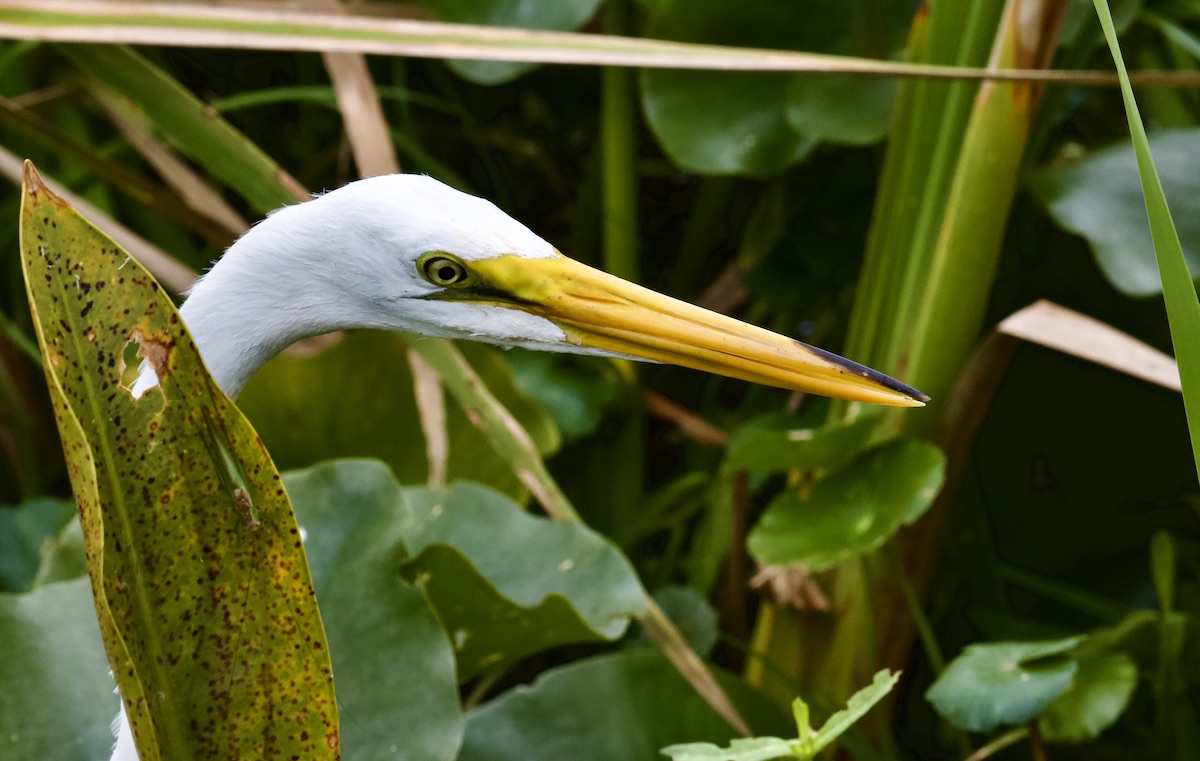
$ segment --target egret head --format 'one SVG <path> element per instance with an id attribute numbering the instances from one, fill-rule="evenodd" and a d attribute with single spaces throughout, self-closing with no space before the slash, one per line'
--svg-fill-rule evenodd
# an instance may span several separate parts
<path id="1" fill-rule="evenodd" d="M 234 394 L 263 360 L 298 338 L 337 329 L 368 327 L 551 351 L 606 355 L 677 364 L 764 384 L 889 405 L 918 406 L 926 399 L 918 391 L 862 366 L 794 340 L 670 298 L 573 261 L 492 204 L 420 175 L 391 175 L 358 181 L 308 202 L 278 210 L 244 236 L 195 288 L 182 312 L 216 378 Z M 215 358 L 206 346 L 219 323 L 223 331 L 246 337 L 241 348 L 228 346 Z M 254 343 L 247 334 L 256 327 L 271 339 Z M 241 357 L 233 367 L 219 367 L 227 353 Z"/>

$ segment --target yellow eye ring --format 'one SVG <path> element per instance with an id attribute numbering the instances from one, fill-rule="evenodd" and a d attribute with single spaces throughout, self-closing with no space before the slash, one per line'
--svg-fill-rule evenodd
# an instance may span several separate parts
<path id="1" fill-rule="evenodd" d="M 469 278 L 469 272 L 463 263 L 456 258 L 440 252 L 435 252 L 424 255 L 418 262 L 418 269 L 423 278 L 435 286 L 448 287 L 464 284 Z"/>

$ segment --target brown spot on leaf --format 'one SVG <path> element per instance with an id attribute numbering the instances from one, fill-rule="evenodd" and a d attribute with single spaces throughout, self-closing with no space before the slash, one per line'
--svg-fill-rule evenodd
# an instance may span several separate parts
<path id="1" fill-rule="evenodd" d="M 170 359 L 174 344 L 163 336 L 148 336 L 139 328 L 134 328 L 127 342 L 119 367 L 122 388 L 130 392 L 140 373 L 139 363 L 131 361 L 129 349 L 135 344 L 137 345 L 136 358 L 144 360 L 153 370 L 161 386 L 169 371 Z"/>

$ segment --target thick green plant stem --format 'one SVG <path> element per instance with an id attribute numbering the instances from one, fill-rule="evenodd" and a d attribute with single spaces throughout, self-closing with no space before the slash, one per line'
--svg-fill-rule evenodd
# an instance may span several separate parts
<path id="1" fill-rule="evenodd" d="M 636 170 L 636 120 L 633 70 L 606 66 L 602 71 L 601 137 L 603 198 L 603 261 L 606 271 L 628 280 L 637 281 L 640 274 L 638 220 L 638 196 Z M 604 28 L 608 34 L 626 35 L 629 26 L 627 0 L 609 0 L 605 5 Z"/>
<path id="2" fill-rule="evenodd" d="M 925 295 L 924 282 L 929 270 L 928 252 L 932 250 L 932 238 L 942 213 L 977 84 L 972 82 L 942 83 L 914 80 L 902 83 L 854 309 L 847 338 L 846 353 L 861 360 L 900 374 L 906 370 L 899 342 L 908 328 L 904 318 Z M 910 60 L 958 64 L 985 59 L 1002 4 L 999 0 L 980 3 L 939 3 L 932 13 L 918 12 L 908 42 Z"/>
<path id="3" fill-rule="evenodd" d="M 727 218 L 729 202 L 737 183 L 730 177 L 705 177 L 698 180 L 695 196 L 680 245 L 678 258 L 675 263 L 669 281 L 670 290 L 679 298 L 691 298 L 701 285 L 700 279 L 704 276 L 706 259 L 712 252 L 713 242 L 722 222 Z"/>
<path id="4" fill-rule="evenodd" d="M 640 281 L 638 202 L 638 181 L 636 169 L 637 119 L 634 72 L 625 68 L 607 67 L 602 70 L 602 93 L 600 134 L 601 156 L 603 266 L 608 272 L 634 282 Z M 621 477 L 610 484 L 611 503 L 606 511 L 605 527 L 611 534 L 614 526 L 624 525 L 635 518 L 642 500 L 645 480 L 644 463 L 645 422 L 636 367 L 629 363 L 627 377 L 631 380 L 623 416 L 613 437 L 610 467 L 621 473 Z M 607 34 L 627 35 L 630 27 L 628 0 L 607 0 L 604 11 L 604 29 Z M 593 524 L 601 516 L 593 515 Z"/>

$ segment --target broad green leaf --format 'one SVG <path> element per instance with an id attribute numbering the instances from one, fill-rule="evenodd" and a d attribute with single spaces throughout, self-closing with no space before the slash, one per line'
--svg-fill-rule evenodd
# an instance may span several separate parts
<path id="1" fill-rule="evenodd" d="M 941 716 L 956 727 L 976 732 L 988 732 L 1002 725 L 1022 724 L 1040 716 L 1049 704 L 1066 691 L 1077 671 L 1078 663 L 1064 655 L 1083 641 L 1079 636 L 1059 640 L 1032 642 L 1001 642 L 968 646 L 947 668 L 925 695 Z"/>
<path id="2" fill-rule="evenodd" d="M 515 687 L 469 715 L 467 733 L 459 761 L 635 761 L 653 761 L 662 747 L 684 741 L 728 742 L 733 732 L 658 652 L 648 648 L 638 648 L 580 661 L 542 673 L 531 685 Z M 742 682 L 718 671 L 718 680 L 756 731 L 779 734 L 788 730 L 786 718 L 763 696 Z"/>
<path id="3" fill-rule="evenodd" d="M 853 145 L 865 145 L 879 141 L 886 135 L 890 127 L 897 94 L 897 84 L 895 80 L 883 78 L 826 75 L 794 77 L 789 87 L 786 117 L 789 123 L 797 132 L 818 140 Z M 898 25 L 890 24 L 888 29 L 898 29 Z"/>
<path id="4" fill-rule="evenodd" d="M 21 250 L 28 294 L 86 541 L 96 610 L 107 651 L 127 705 L 143 761 L 201 756 L 336 758 L 338 746 L 337 714 L 323 630 L 291 509 L 274 467 L 254 431 L 209 377 L 170 300 L 144 269 L 50 192 L 27 163 L 21 215 Z M 126 388 L 137 365 L 131 350 L 137 349 L 161 383 L 136 400 Z"/>
<path id="5" fill-rule="evenodd" d="M 341 744 L 347 757 L 364 760 L 394 758 L 396 746 L 424 761 L 455 758 L 465 722 L 459 703 L 453 649 L 438 619 L 422 592 L 404 581 L 397 572 L 405 556 L 395 509 L 404 497 L 386 468 L 376 463 L 331 464 L 283 476 L 285 486 L 294 499 L 297 517 L 307 534 L 306 545 L 326 627 L 337 680 L 337 700 L 344 716 Z M 52 566 L 83 567 L 83 551 L 76 521 L 60 534 L 38 574 L 39 581 L 52 573 Z M 111 697 L 112 683 L 102 652 L 87 584 L 83 584 L 84 604 L 74 613 L 93 634 L 89 646 L 100 654 L 100 666 L 93 670 L 95 679 Z M 26 666 L 58 696 L 47 703 L 73 695 L 76 679 L 55 677 L 31 661 Z M 42 717 L 46 735 L 73 732 L 74 713 Z M 114 695 L 104 709 L 105 746 L 86 758 L 97 758 L 113 744 L 107 727 L 117 709 Z M 8 683 L 0 680 L 0 703 Z M 0 715 L 0 731 L 8 729 Z"/>
<path id="6" fill-rule="evenodd" d="M 1080 657 L 1078 661 L 1079 668 L 1067 689 L 1046 708 L 1038 722 L 1044 737 L 1051 742 L 1079 743 L 1096 738 L 1119 718 L 1129 703 L 1137 683 L 1137 666 L 1126 653 L 1117 652 L 1089 657 Z"/>
<path id="7" fill-rule="evenodd" d="M 338 344 L 310 357 L 276 356 L 252 379 L 238 400 L 282 469 L 306 467 L 328 459 L 347 457 L 369 457 L 384 460 L 404 483 L 424 482 L 428 471 L 424 437 L 418 420 L 404 338 L 394 333 L 360 331 L 347 334 Z M 448 478 L 476 480 L 502 490 L 516 498 L 524 498 L 525 490 L 506 461 L 496 454 L 451 397 L 446 400 L 449 441 Z M 489 347 L 466 343 L 459 345 L 492 389 L 527 429 L 543 452 L 553 451 L 559 443 L 554 424 L 540 407 L 517 391 L 502 353 Z"/>
<path id="8" fill-rule="evenodd" d="M 631 565 L 615 546 L 579 522 L 554 522 L 529 515 L 497 493 L 472 484 L 457 484 L 445 492 L 420 489 L 406 490 L 403 516 L 408 547 L 413 557 L 402 570 L 429 595 L 453 641 L 460 666 L 460 679 L 466 680 L 486 668 L 501 668 L 554 645 L 595 640 L 614 640 L 623 635 L 631 619 L 646 612 L 646 596 Z"/>
<path id="9" fill-rule="evenodd" d="M 422 0 L 439 19 L 456 23 L 562 31 L 574 30 L 584 24 L 596 12 L 601 0 Z M 450 64 L 459 74 L 472 81 L 482 84 L 502 84 L 533 68 L 533 64 L 491 61 L 453 60 Z"/>
<path id="10" fill-rule="evenodd" d="M 846 708 L 835 712 L 814 735 L 808 725 L 808 707 L 800 698 L 794 700 L 793 709 L 799 730 L 804 737 L 786 740 L 775 737 L 740 738 L 732 741 L 727 749 L 708 743 L 687 743 L 665 747 L 661 752 L 676 761 L 766 761 L 777 758 L 810 759 L 833 742 L 889 693 L 899 681 L 900 674 L 882 670 L 874 676 L 872 684 L 858 691 L 849 698 Z"/>
<path id="11" fill-rule="evenodd" d="M 837 423 L 818 428 L 780 428 L 749 427 L 738 430 L 731 438 L 723 465 L 724 470 L 779 471 L 794 469 L 827 468 L 842 464 L 861 452 L 878 423 L 875 416 L 865 415 L 849 423 Z"/>
<path id="12" fill-rule="evenodd" d="M 749 535 L 748 544 L 751 553 L 762 562 L 775 564 L 804 563 L 814 570 L 826 568 L 842 560 L 872 551 L 886 542 L 900 526 L 913 522 L 931 505 L 943 483 L 945 459 L 938 447 L 920 441 L 897 441 L 869 451 L 815 484 L 805 500 L 793 489 L 773 501 Z"/>
<path id="13" fill-rule="evenodd" d="M 31 588 L 38 570 L 44 549 L 53 543 L 54 538 L 75 514 L 75 507 L 71 501 L 48 498 L 37 498 L 14 508 L 0 506 L 0 592 L 23 592 Z"/>
<path id="14" fill-rule="evenodd" d="M 681 168 L 706 174 L 775 174 L 802 159 L 822 140 L 859 144 L 878 140 L 890 125 L 894 85 L 874 78 L 851 78 L 812 74 L 687 72 L 675 70 L 643 70 L 641 77 L 643 106 L 651 128 L 667 153 Z M 750 0 L 734 4 L 667 0 L 652 14 L 645 34 L 650 37 L 680 41 L 837 54 L 857 54 L 877 43 L 887 49 L 870 49 L 871 55 L 886 56 L 901 47 L 914 4 L 896 0 L 861 5 L 827 0 L 783 4 L 769 0 Z"/>
<path id="15" fill-rule="evenodd" d="M 769 174 L 779 172 L 800 160 L 814 148 L 817 142 L 796 132 L 786 119 L 787 92 L 793 75 L 781 73 L 700 72 L 676 70 L 643 70 L 640 75 L 642 105 L 649 125 L 665 151 L 680 168 L 704 174 Z M 801 3 L 780 4 L 769 0 L 750 0 L 736 4 L 718 3 L 697 4 L 679 0 L 666 0 L 649 19 L 645 35 L 659 39 L 781 49 L 820 48 L 820 34 L 810 34 L 810 21 L 818 16 L 835 19 L 840 14 L 819 12 Z"/>
<path id="16" fill-rule="evenodd" d="M 261 213 L 304 198 L 303 188 L 292 178 L 280 169 L 269 156 L 188 91 L 178 82 L 131 48 L 111 45 L 64 45 L 57 48 L 87 75 L 96 78 L 121 94 L 140 110 L 166 141 L 209 171 L 216 178 L 238 193 Z"/>
<path id="17" fill-rule="evenodd" d="M 0 660 L 0 758 L 45 761 L 91 761 L 108 756 L 114 742 L 109 726 L 119 707 L 96 622 L 90 584 L 85 578 L 70 582 L 42 587 L 25 594 L 0 594 L 0 642 L 4 642 L 4 653 Z"/>
<path id="18" fill-rule="evenodd" d="M 1077 163 L 1040 170 L 1031 177 L 1030 189 L 1058 225 L 1085 238 L 1102 272 L 1116 288 L 1132 296 L 1147 296 L 1161 292 L 1162 288 L 1133 147 L 1130 143 L 1119 143 L 1097 151 Z M 1184 253 L 1192 278 L 1200 273 L 1200 127 L 1158 130 L 1150 137 L 1150 147 L 1157 159 L 1163 190 L 1175 211 Z"/>
<path id="19" fill-rule="evenodd" d="M 796 131 L 817 140 L 854 145 L 863 145 L 877 142 L 885 136 L 890 128 L 898 90 L 897 80 L 888 78 L 835 75 L 812 75 L 794 77 L 787 93 L 786 119 Z M 908 0 L 863 1 L 838 4 L 838 13 L 830 14 L 833 24 L 823 19 L 817 22 L 831 25 L 818 50 L 838 54 L 864 53 L 877 58 L 892 57 L 902 52 L 917 4 Z"/>
<path id="20" fill-rule="evenodd" d="M 583 525 L 572 522 L 553 522 L 529 515 L 500 494 L 475 484 L 458 484 L 445 491 L 416 488 L 401 490 L 385 465 L 367 461 L 337 461 L 289 475 L 286 481 L 308 535 L 307 547 L 324 609 L 329 610 L 325 579 L 338 575 L 339 588 L 351 590 L 362 587 L 329 570 L 337 554 L 355 552 L 347 534 L 359 534 L 358 521 L 392 521 L 396 528 L 385 532 L 393 555 L 376 554 L 398 585 L 407 577 L 427 597 L 454 648 L 461 682 L 488 668 L 502 668 L 530 654 L 562 644 L 615 639 L 624 633 L 630 618 L 645 611 L 645 595 L 632 568 L 616 548 Z M 330 637 L 334 643 L 338 624 L 330 612 Z M 339 670 L 339 697 L 344 682 Z"/>
<path id="21" fill-rule="evenodd" d="M 431 761 L 453 761 L 466 723 L 458 699 L 454 652 L 433 608 L 422 591 L 405 582 L 398 571 L 408 556 L 403 513 L 404 495 L 385 465 L 366 461 L 340 461 L 285 475 L 284 484 L 293 499 L 299 524 L 304 528 L 314 582 L 327 628 L 336 677 L 338 702 L 343 716 L 342 739 L 345 757 L 365 761 L 401 757 Z"/>

